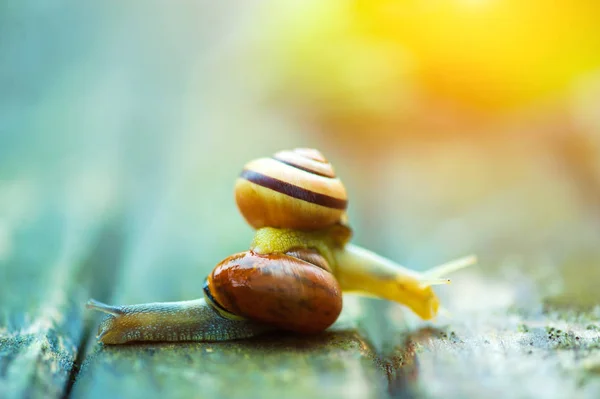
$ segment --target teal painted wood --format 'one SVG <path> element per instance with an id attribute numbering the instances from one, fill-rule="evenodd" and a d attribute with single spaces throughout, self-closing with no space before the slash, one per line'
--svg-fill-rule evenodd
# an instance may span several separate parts
<path id="1" fill-rule="evenodd" d="M 67 179 L 49 191 L 44 182 L 22 179 L 0 186 L 0 228 L 2 232 L 0 262 L 0 398 L 40 397 L 55 398 L 64 395 L 77 371 L 76 361 L 80 347 L 88 335 L 82 301 L 99 289 L 92 289 L 93 272 L 96 261 L 112 263 L 115 247 L 108 230 L 105 215 L 81 190 L 76 194 L 65 184 L 74 181 Z M 40 191 L 44 193 L 43 198 L 33 196 Z M 106 251 L 107 245 L 112 251 Z"/>
<path id="2" fill-rule="evenodd" d="M 228 343 L 196 343 L 129 345 L 125 347 L 96 347 L 90 350 L 73 391 L 74 397 L 101 398 L 108 394 L 116 398 L 157 398 L 167 396 L 175 398 L 193 397 L 214 398 L 224 397 L 233 398 L 301 398 L 305 397 L 352 398 L 377 398 L 383 396 L 387 387 L 387 381 L 384 374 L 377 372 L 371 353 L 362 338 L 352 331 L 334 331 L 312 337 L 299 337 L 273 334 L 260 338 Z"/>

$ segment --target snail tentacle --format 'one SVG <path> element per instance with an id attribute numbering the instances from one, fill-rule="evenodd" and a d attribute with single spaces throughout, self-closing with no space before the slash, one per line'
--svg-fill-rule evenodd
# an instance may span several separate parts
<path id="1" fill-rule="evenodd" d="M 115 316 L 123 314 L 123 312 L 120 307 L 116 306 L 109 305 L 101 302 L 94 299 L 89 299 L 86 304 L 86 308 L 95 310 Z"/>
<path id="2" fill-rule="evenodd" d="M 477 262 L 477 257 L 474 255 L 471 255 L 450 261 L 440 265 L 435 266 L 423 273 L 423 278 L 428 279 L 433 279 L 442 277 L 454 272 L 472 265 Z"/>

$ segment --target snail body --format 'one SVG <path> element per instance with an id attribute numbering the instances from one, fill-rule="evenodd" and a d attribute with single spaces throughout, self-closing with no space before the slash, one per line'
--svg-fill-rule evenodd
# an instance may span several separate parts
<path id="1" fill-rule="evenodd" d="M 342 292 L 352 292 L 402 303 L 423 319 L 435 318 L 439 308 L 439 301 L 431 287 L 437 284 L 446 284 L 451 281 L 443 277 L 453 271 L 475 263 L 475 257 L 467 257 L 436 267 L 425 273 L 412 271 L 372 252 L 349 243 L 352 233 L 346 222 L 347 197 L 344 187 L 325 158 L 317 150 L 297 149 L 277 153 L 271 158 L 261 158 L 246 165 L 235 185 L 236 202 L 243 217 L 256 231 L 249 250 L 228 257 L 219 263 L 207 277 L 203 286 L 204 298 L 191 301 L 120 306 L 111 306 L 92 300 L 88 302 L 87 307 L 109 314 L 99 326 L 98 340 L 106 344 L 118 344 L 134 341 L 213 341 L 241 339 L 276 330 L 285 330 L 306 334 L 322 332 L 337 320 L 342 308 Z"/>
<path id="2" fill-rule="evenodd" d="M 132 341 L 212 341 L 240 339 L 276 329 L 308 334 L 323 331 L 336 321 L 342 309 L 342 292 L 327 263 L 319 254 L 313 251 L 297 250 L 286 254 L 278 253 L 263 255 L 248 251 L 229 256 L 217 265 L 205 280 L 204 287 L 205 298 L 189 301 L 154 303 L 124 306 L 111 306 L 92 300 L 88 303 L 87 307 L 109 313 L 99 327 L 98 339 L 105 344 L 119 344 Z"/>
<path id="3" fill-rule="evenodd" d="M 247 320 L 233 320 L 219 316 L 211 306 L 207 304 L 203 297 L 195 300 L 172 302 L 161 302 L 121 306 L 110 306 L 92 299 L 87 302 L 87 308 L 97 310 L 107 314 L 100 324 L 98 330 L 97 339 L 102 343 L 111 345 L 131 342 L 208 341 L 223 341 L 247 338 L 271 331 L 275 327 L 262 323 L 257 323 Z"/>

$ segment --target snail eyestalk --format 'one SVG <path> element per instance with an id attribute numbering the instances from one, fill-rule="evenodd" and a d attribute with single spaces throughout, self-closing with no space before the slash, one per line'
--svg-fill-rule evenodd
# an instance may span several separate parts
<path id="1" fill-rule="evenodd" d="M 86 308 L 95 310 L 99 311 L 115 316 L 117 316 L 123 313 L 121 309 L 119 307 L 108 305 L 106 304 L 93 299 L 90 299 L 86 304 Z"/>
<path id="2" fill-rule="evenodd" d="M 434 267 L 422 274 L 426 278 L 431 278 L 442 277 L 469 266 L 474 265 L 477 261 L 477 257 L 474 255 L 470 255 L 454 260 L 450 261 L 440 265 Z"/>
<path id="3" fill-rule="evenodd" d="M 421 282 L 421 286 L 424 288 L 437 285 L 446 285 L 451 283 L 451 280 L 447 278 L 442 278 L 438 279 L 422 279 Z"/>

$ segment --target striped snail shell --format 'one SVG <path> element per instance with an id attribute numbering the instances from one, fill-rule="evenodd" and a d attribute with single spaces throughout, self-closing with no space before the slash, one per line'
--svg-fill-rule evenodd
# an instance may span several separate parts
<path id="1" fill-rule="evenodd" d="M 331 226 L 341 220 L 347 207 L 347 195 L 344 185 L 336 176 L 332 166 L 320 152 L 314 149 L 298 148 L 298 149 L 277 152 L 273 157 L 256 159 L 246 164 L 235 185 L 235 196 L 237 205 L 242 215 L 253 228 L 271 227 L 307 230 L 314 230 Z"/>
<path id="2" fill-rule="evenodd" d="M 234 320 L 245 319 L 261 322 L 279 329 L 303 333 L 316 333 L 324 330 L 336 321 L 342 309 L 342 290 L 323 257 L 311 250 L 298 250 L 285 254 L 272 254 L 262 255 L 247 251 L 230 256 L 217 265 L 205 280 L 204 289 L 206 301 L 223 317 Z"/>

